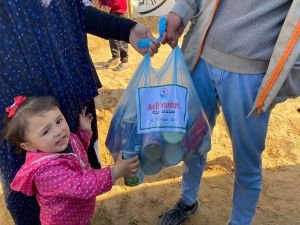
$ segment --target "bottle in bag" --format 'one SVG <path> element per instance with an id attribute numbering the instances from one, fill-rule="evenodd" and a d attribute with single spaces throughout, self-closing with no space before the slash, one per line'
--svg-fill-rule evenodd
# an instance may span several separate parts
<path id="1" fill-rule="evenodd" d="M 122 144 L 122 158 L 124 159 L 128 159 L 136 156 L 140 154 L 141 149 L 142 145 L 142 134 L 137 134 L 137 128 L 136 117 L 131 117 L 123 120 L 124 128 Z M 143 173 L 140 167 L 139 166 L 137 173 L 135 177 L 124 177 L 125 183 L 125 185 L 130 186 L 136 186 L 139 184 L 143 183 L 144 174 Z"/>

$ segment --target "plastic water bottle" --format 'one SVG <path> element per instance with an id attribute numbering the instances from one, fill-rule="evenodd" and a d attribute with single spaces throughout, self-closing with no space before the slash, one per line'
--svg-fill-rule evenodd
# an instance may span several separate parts
<path id="1" fill-rule="evenodd" d="M 122 144 L 122 158 L 125 159 L 129 159 L 139 155 L 142 147 L 142 134 L 137 134 L 137 128 L 136 117 L 131 117 L 123 120 L 124 128 Z M 135 186 L 139 184 L 143 183 L 144 175 L 140 167 L 139 166 L 137 173 L 135 177 L 124 177 L 125 183 L 125 185 L 130 186 Z"/>

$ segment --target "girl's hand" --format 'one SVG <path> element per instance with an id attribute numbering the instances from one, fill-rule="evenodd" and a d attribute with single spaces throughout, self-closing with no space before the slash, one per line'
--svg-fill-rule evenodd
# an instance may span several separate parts
<path id="1" fill-rule="evenodd" d="M 138 156 L 132 157 L 134 158 L 126 159 L 127 160 L 122 159 L 122 154 L 119 154 L 118 158 L 112 170 L 113 171 L 115 182 L 118 178 L 127 176 L 132 177 L 134 177 L 136 174 L 138 169 L 139 163 L 139 161 Z"/>
<path id="2" fill-rule="evenodd" d="M 86 114 L 86 107 L 84 107 L 79 115 L 79 127 L 84 130 L 91 131 L 91 123 L 93 119 L 93 117 L 91 113 Z"/>

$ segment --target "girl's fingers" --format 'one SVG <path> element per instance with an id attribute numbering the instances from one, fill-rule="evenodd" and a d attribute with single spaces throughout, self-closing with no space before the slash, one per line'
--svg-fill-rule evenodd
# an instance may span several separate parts
<path id="1" fill-rule="evenodd" d="M 81 111 L 81 113 L 84 117 L 86 113 L 86 107 L 84 107 Z"/>
<path id="2" fill-rule="evenodd" d="M 139 166 L 140 162 L 138 159 L 137 161 L 135 161 L 132 163 L 131 163 L 130 167 L 129 167 L 131 171 L 133 170 L 137 170 L 138 166 Z"/>
<path id="3" fill-rule="evenodd" d="M 130 173 L 131 178 L 132 177 L 136 176 L 138 169 L 137 168 L 135 169 L 130 170 L 129 175 Z"/>
<path id="4" fill-rule="evenodd" d="M 139 159 L 138 156 L 135 156 L 133 159 L 132 163 L 134 164 L 134 165 L 139 163 Z"/>
<path id="5" fill-rule="evenodd" d="M 92 120 L 93 118 L 93 117 L 92 113 L 88 113 L 86 116 L 87 118 Z"/>
<path id="6" fill-rule="evenodd" d="M 137 168 L 134 169 L 133 170 L 132 168 L 131 173 L 135 174 L 137 172 Z"/>

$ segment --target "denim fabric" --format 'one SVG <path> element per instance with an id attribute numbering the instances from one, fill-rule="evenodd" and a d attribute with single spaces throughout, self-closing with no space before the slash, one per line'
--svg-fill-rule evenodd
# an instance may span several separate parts
<path id="1" fill-rule="evenodd" d="M 222 70 L 211 65 L 200 59 L 193 72 L 192 76 L 194 83 L 211 126 L 214 127 L 219 110 L 220 105 L 229 131 L 233 147 L 233 151 L 235 166 L 235 176 L 233 200 L 232 212 L 229 225 L 250 225 L 255 212 L 261 189 L 262 176 L 261 159 L 261 154 L 264 149 L 270 111 L 259 115 L 248 116 L 255 99 L 256 95 L 264 74 L 238 74 Z M 204 156 L 185 162 L 182 185 L 182 196 L 185 203 L 189 205 L 194 203 L 197 199 L 201 179 L 206 160 L 206 154 Z"/>

